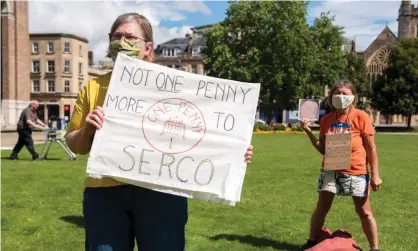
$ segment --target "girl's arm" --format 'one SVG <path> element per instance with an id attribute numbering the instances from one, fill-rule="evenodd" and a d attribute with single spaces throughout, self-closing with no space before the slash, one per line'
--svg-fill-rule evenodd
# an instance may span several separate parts
<path id="1" fill-rule="evenodd" d="M 309 127 L 309 130 L 305 130 L 305 131 L 309 138 L 312 144 L 318 152 L 322 154 L 323 156 L 325 153 L 325 135 L 320 135 L 319 137 L 319 141 L 310 129 Z"/>
<path id="2" fill-rule="evenodd" d="M 312 132 L 309 126 L 309 124 L 310 122 L 306 120 L 302 120 L 300 123 L 301 127 L 305 132 L 308 136 L 312 144 L 318 152 L 322 154 L 323 156 L 325 153 L 325 135 L 321 135 L 321 133 L 320 132 L 319 141 L 316 137 Z"/>
<path id="3" fill-rule="evenodd" d="M 363 136 L 363 140 L 365 144 L 365 149 L 367 154 L 367 158 L 370 164 L 371 172 L 371 184 L 372 188 L 375 192 L 379 187 L 382 182 L 379 171 L 378 164 L 378 160 L 376 147 L 375 142 L 374 135 L 369 135 L 367 136 Z"/>

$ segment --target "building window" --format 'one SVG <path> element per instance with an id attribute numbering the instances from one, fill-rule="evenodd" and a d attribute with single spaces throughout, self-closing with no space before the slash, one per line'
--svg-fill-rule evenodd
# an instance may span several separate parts
<path id="1" fill-rule="evenodd" d="M 39 80 L 33 80 L 32 83 L 32 92 L 40 92 L 40 84 Z"/>
<path id="2" fill-rule="evenodd" d="M 55 72 L 55 61 L 48 61 L 48 72 Z"/>
<path id="3" fill-rule="evenodd" d="M 11 3 L 8 1 L 1 1 L 1 14 L 12 14 Z"/>
<path id="4" fill-rule="evenodd" d="M 83 55 L 82 46 L 79 46 L 79 56 L 82 57 Z"/>
<path id="5" fill-rule="evenodd" d="M 69 42 L 65 42 L 64 47 L 64 52 L 66 53 L 70 53 L 70 43 Z"/>
<path id="6" fill-rule="evenodd" d="M 82 77 L 83 73 L 83 67 L 82 63 L 79 63 L 79 75 L 81 75 Z"/>
<path id="7" fill-rule="evenodd" d="M 65 72 L 69 73 L 70 71 L 70 61 L 69 60 L 65 60 L 64 71 Z"/>
<path id="8" fill-rule="evenodd" d="M 196 65 L 192 65 L 192 73 L 196 74 L 197 72 L 197 66 Z"/>
<path id="9" fill-rule="evenodd" d="M 55 92 L 55 81 L 53 80 L 48 80 L 48 92 Z"/>
<path id="10" fill-rule="evenodd" d="M 192 50 L 192 56 L 198 56 L 200 52 L 200 48 L 198 47 L 194 47 Z"/>
<path id="11" fill-rule="evenodd" d="M 70 92 L 70 81 L 69 80 L 65 80 L 64 91 L 66 92 Z"/>
<path id="12" fill-rule="evenodd" d="M 32 61 L 32 72 L 39 73 L 40 71 L 40 61 Z"/>
<path id="13" fill-rule="evenodd" d="M 39 52 L 39 44 L 36 42 L 35 41 L 32 45 L 32 52 L 36 54 L 40 53 Z"/>
<path id="14" fill-rule="evenodd" d="M 165 48 L 164 50 L 163 48 L 163 56 L 167 56 L 172 57 L 177 56 L 177 49 L 169 49 Z"/>
<path id="15" fill-rule="evenodd" d="M 54 53 L 54 46 L 53 42 L 48 42 L 47 52 L 50 53 Z"/>
<path id="16" fill-rule="evenodd" d="M 79 89 L 82 89 L 83 87 L 83 82 L 79 82 Z"/>

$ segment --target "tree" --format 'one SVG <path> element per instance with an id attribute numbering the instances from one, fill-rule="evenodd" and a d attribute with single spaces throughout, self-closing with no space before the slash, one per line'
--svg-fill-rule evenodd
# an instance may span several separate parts
<path id="1" fill-rule="evenodd" d="M 370 100 L 371 90 L 371 85 L 369 84 L 367 76 L 365 60 L 354 52 L 348 53 L 344 56 L 346 62 L 346 66 L 343 71 L 341 75 L 341 79 L 346 79 L 352 82 L 355 87 L 357 93 L 359 98 L 358 109 L 364 109 L 367 107 L 367 103 L 363 102 L 363 97 Z"/>
<path id="2" fill-rule="evenodd" d="M 344 43 L 343 32 L 343 28 L 333 24 L 334 17 L 328 17 L 329 13 L 321 13 L 320 17 L 316 18 L 313 24 L 310 28 L 312 34 L 315 59 L 314 66 L 311 73 L 310 84 L 314 89 L 308 96 L 315 96 L 319 93 L 322 97 L 324 87 L 333 83 L 340 79 L 342 72 L 346 69 L 347 61 L 342 48 Z"/>
<path id="3" fill-rule="evenodd" d="M 242 81 L 261 83 L 260 100 L 260 108 L 267 112 L 269 123 L 272 118 L 272 112 L 276 110 L 291 109 L 296 108 L 297 100 L 305 96 L 305 92 L 309 84 L 310 74 L 314 65 L 315 53 L 311 32 L 306 21 L 307 11 L 307 3 L 300 1 L 240 1 L 231 3 L 227 11 L 227 16 L 224 22 L 216 25 L 206 34 L 207 56 L 205 63 L 208 70 L 208 75 L 218 77 Z"/>
<path id="4" fill-rule="evenodd" d="M 398 45 L 390 55 L 388 61 L 388 67 L 384 72 L 384 77 L 380 77 L 373 85 L 372 98 L 372 107 L 378 110 L 385 115 L 394 114 L 400 114 L 408 117 L 408 128 L 411 129 L 411 116 L 418 113 L 418 39 L 414 39 L 404 38 Z"/>

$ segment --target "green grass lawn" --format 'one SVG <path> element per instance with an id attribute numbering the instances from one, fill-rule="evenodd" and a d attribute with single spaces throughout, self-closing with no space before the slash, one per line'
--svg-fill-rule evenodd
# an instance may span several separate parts
<path id="1" fill-rule="evenodd" d="M 317 199 L 316 182 L 321 160 L 319 154 L 315 152 L 304 135 L 260 135 L 254 137 L 255 155 L 252 163 L 248 168 L 241 200 L 235 207 L 223 206 L 189 199 L 189 221 L 187 227 L 187 251 L 208 250 L 242 251 L 273 250 L 297 250 L 305 241 L 308 235 L 309 220 Z M 76 161 L 67 161 L 65 153 L 58 147 L 54 147 L 48 156 L 54 160 L 32 162 L 25 148 L 21 153 L 19 161 L 11 161 L 4 159 L 9 155 L 9 151 L 2 151 L 2 182 L 1 221 L 2 239 L 1 250 L 8 251 L 84 250 L 84 233 L 81 203 L 86 157 L 81 155 Z M 372 193 L 372 206 L 379 228 L 381 249 L 391 251 L 418 251 L 418 198 L 417 194 L 418 180 L 418 136 L 396 135 L 380 135 L 376 137 L 383 185 L 380 192 Z M 325 226 L 332 229 L 345 228 L 352 233 L 362 248 L 368 250 L 367 242 L 361 230 L 359 219 L 355 213 L 351 198 L 337 197 Z"/>

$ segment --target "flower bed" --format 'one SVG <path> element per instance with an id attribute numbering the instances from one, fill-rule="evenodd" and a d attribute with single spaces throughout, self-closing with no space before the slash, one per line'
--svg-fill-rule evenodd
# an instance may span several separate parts
<path id="1" fill-rule="evenodd" d="M 305 132 L 301 129 L 299 125 L 295 125 L 293 128 L 285 126 L 286 125 L 280 124 L 273 124 L 273 126 L 266 125 L 264 124 L 259 123 L 254 126 L 253 134 L 305 134 Z"/>
<path id="2" fill-rule="evenodd" d="M 281 131 L 277 130 L 267 131 L 263 131 L 259 130 L 253 131 L 253 134 L 257 135 L 258 134 L 305 134 L 305 132 L 301 131 L 294 131 L 290 129 L 290 130 Z"/>

